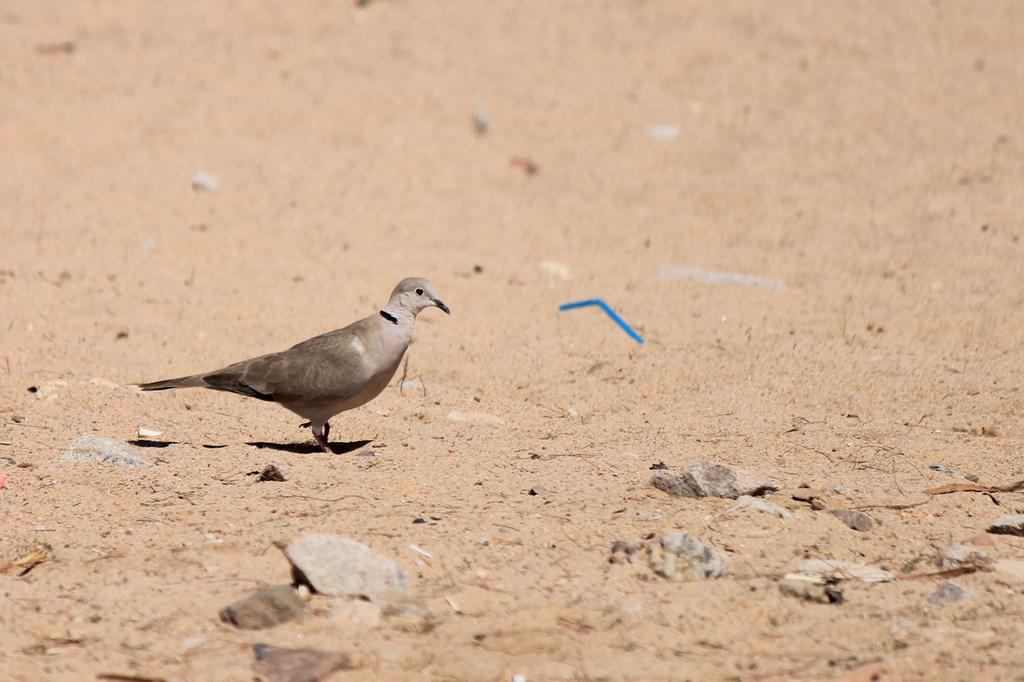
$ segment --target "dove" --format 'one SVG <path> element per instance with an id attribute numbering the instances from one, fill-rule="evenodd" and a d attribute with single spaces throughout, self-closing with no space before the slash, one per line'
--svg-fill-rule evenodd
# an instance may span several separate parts
<path id="1" fill-rule="evenodd" d="M 437 295 L 434 285 L 425 278 L 412 277 L 401 280 L 391 293 L 387 305 L 377 313 L 342 328 L 303 341 L 286 350 L 241 361 L 213 371 L 136 385 L 145 392 L 197 387 L 230 392 L 279 404 L 306 420 L 317 443 L 324 452 L 333 453 L 329 445 L 330 419 L 343 412 L 362 406 L 377 397 L 391 381 L 410 343 L 416 316 L 427 307 L 435 307 L 450 315 L 450 310 Z"/>

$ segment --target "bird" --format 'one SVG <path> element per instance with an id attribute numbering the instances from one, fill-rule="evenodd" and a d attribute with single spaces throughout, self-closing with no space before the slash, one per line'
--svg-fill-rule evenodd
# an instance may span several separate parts
<path id="1" fill-rule="evenodd" d="M 303 341 L 285 350 L 244 360 L 213 371 L 135 385 L 144 392 L 197 387 L 229 392 L 279 404 L 306 420 L 315 441 L 324 452 L 333 454 L 328 441 L 331 417 L 361 406 L 377 397 L 391 381 L 411 341 L 414 323 L 419 312 L 434 306 L 450 316 L 451 311 L 439 297 L 433 284 L 425 278 L 409 277 L 400 281 L 393 290 L 386 305 L 376 313 L 344 327 Z"/>

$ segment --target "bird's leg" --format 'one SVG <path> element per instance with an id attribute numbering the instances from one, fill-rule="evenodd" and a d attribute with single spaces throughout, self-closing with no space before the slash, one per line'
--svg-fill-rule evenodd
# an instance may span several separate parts
<path id="1" fill-rule="evenodd" d="M 324 424 L 323 431 L 323 436 L 325 441 L 328 441 L 329 437 L 330 430 L 330 426 L 329 422 L 325 422 Z"/>
<path id="2" fill-rule="evenodd" d="M 329 429 L 325 423 L 312 422 L 310 426 L 312 434 L 317 443 L 326 454 L 335 454 L 332 449 L 331 449 L 326 436 Z"/>

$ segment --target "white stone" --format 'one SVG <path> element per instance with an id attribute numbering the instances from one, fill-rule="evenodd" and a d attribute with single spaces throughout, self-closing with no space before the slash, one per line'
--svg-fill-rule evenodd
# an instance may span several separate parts
<path id="1" fill-rule="evenodd" d="M 369 596 L 382 591 L 398 588 L 405 589 L 406 577 L 400 566 L 361 543 L 341 536 L 329 534 L 308 534 L 287 546 L 284 551 L 286 556 L 299 576 L 305 580 L 316 592 L 330 596 Z"/>

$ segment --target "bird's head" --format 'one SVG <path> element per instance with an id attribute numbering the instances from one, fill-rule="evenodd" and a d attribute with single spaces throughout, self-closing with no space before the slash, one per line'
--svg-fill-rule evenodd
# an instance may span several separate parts
<path id="1" fill-rule="evenodd" d="M 387 308 L 399 307 L 410 312 L 414 316 L 427 307 L 437 307 L 447 314 L 450 314 L 450 310 L 439 297 L 433 284 L 425 278 L 412 277 L 401 280 L 391 294 Z"/>

